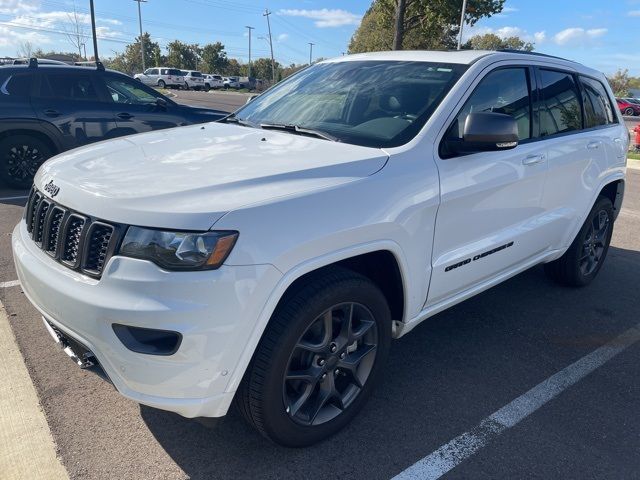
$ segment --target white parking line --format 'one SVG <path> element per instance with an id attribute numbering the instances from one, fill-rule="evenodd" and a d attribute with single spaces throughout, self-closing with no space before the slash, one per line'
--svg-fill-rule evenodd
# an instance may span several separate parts
<path id="1" fill-rule="evenodd" d="M 14 281 L 0 282 L 0 288 L 8 288 L 10 287 L 19 286 L 20 284 L 19 280 L 12 280 Z"/>
<path id="2" fill-rule="evenodd" d="M 23 196 L 4 197 L 0 197 L 0 201 L 8 201 L 12 200 L 25 199 L 29 198 L 28 194 Z"/>
<path id="3" fill-rule="evenodd" d="M 636 342 L 640 341 L 640 323 L 618 337 L 570 365 L 542 382 L 480 422 L 477 426 L 447 443 L 396 476 L 392 480 L 422 479 L 420 480 L 437 479 L 451 470 L 485 446 L 499 435 L 536 411 L 551 400 Z"/>

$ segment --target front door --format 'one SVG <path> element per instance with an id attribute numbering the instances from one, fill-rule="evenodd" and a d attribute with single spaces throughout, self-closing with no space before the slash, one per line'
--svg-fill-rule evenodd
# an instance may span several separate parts
<path id="1" fill-rule="evenodd" d="M 531 141 L 535 137 L 532 110 L 531 86 L 534 82 L 531 68 L 524 66 L 495 69 L 487 74 L 477 85 L 448 129 L 445 138 L 461 139 L 467 114 L 474 112 L 497 112 L 511 115 L 517 120 L 520 144 L 510 151 L 484 152 L 438 159 L 441 188 L 441 202 L 437 215 L 432 258 L 432 277 L 426 307 L 463 293 L 472 287 L 526 262 L 547 249 L 546 241 L 536 234 L 540 226 L 538 222 L 543 215 L 541 201 L 548 165 L 544 142 Z"/>

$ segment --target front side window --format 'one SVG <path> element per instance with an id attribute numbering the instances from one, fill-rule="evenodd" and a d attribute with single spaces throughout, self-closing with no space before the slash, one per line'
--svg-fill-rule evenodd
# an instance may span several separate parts
<path id="1" fill-rule="evenodd" d="M 492 112 L 506 114 L 511 116 L 517 121 L 519 141 L 531 138 L 531 107 L 528 69 L 519 67 L 517 68 L 506 68 L 495 70 L 482 79 L 457 116 L 450 128 L 446 136 L 448 140 L 462 140 L 466 118 L 470 113 L 485 112 Z"/>
<path id="2" fill-rule="evenodd" d="M 322 132 L 342 142 L 381 148 L 401 145 L 412 139 L 419 131 L 467 67 L 462 65 L 414 61 L 383 61 L 365 60 L 323 63 L 316 64 L 295 74 L 260 96 L 235 113 L 236 118 L 257 126 L 264 124 L 293 126 Z M 229 81 L 235 81 L 236 77 L 229 77 Z"/>
<path id="3" fill-rule="evenodd" d="M 580 79 L 583 89 L 583 100 L 585 116 L 585 128 L 590 128 L 609 124 L 616 123 L 616 118 L 608 95 L 604 86 L 597 80 L 581 76 Z"/>
<path id="4" fill-rule="evenodd" d="M 572 74 L 563 72 L 540 69 L 541 91 L 540 120 L 540 136 L 546 136 L 580 130 L 582 126 L 582 114 L 577 85 Z"/>
<path id="5" fill-rule="evenodd" d="M 99 98 L 91 78 L 88 74 L 61 73 L 42 74 L 39 96 L 47 98 L 93 101 L 97 101 Z"/>
<path id="6" fill-rule="evenodd" d="M 17 74 L 12 74 L 4 76 L 0 76 L 0 93 L 4 95 L 15 97 L 28 97 L 30 93 L 33 76 L 31 74 L 19 73 Z"/>
<path id="7" fill-rule="evenodd" d="M 105 78 L 106 85 L 113 101 L 120 104 L 147 105 L 152 105 L 156 104 L 158 98 L 164 98 L 154 90 L 146 88 L 138 82 L 132 81 L 126 78 L 111 76 Z"/>

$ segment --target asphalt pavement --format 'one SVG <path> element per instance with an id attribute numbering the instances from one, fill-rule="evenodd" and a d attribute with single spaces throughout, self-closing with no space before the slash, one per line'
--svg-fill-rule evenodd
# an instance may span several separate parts
<path id="1" fill-rule="evenodd" d="M 0 287 L 0 298 L 30 374 L 60 455 L 71 478 L 94 479 L 157 479 L 320 478 L 389 479 L 468 431 L 527 391 L 598 349 L 640 322 L 640 170 L 629 170 L 626 195 L 607 260 L 597 279 L 585 289 L 561 288 L 547 279 L 539 266 L 428 320 L 406 336 L 394 342 L 384 379 L 360 415 L 343 432 L 318 445 L 304 449 L 288 449 L 273 445 L 245 425 L 236 412 L 207 425 L 128 401 L 94 373 L 79 369 L 52 341 L 35 310 L 16 286 Z M 448 473 L 447 478 L 633 479 L 640 469 L 640 343 L 635 343 L 571 386 L 518 423 L 494 437 Z M 10 232 L 21 218 L 26 192 L 0 188 L 0 285 L 16 279 L 10 248 Z M 231 95 L 195 92 L 198 96 Z"/>
<path id="2" fill-rule="evenodd" d="M 171 91 L 174 101 L 184 104 L 194 106 L 203 107 L 230 112 L 234 111 L 247 102 L 248 98 L 256 94 L 252 94 L 230 91 L 220 91 L 210 90 L 209 92 L 188 90 L 190 91 L 178 90 Z"/>

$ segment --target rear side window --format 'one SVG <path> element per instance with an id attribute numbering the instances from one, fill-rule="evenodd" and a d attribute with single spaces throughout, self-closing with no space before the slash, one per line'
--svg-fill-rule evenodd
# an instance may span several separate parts
<path id="1" fill-rule="evenodd" d="M 510 115 L 515 118 L 518 126 L 519 141 L 531 138 L 531 111 L 530 92 L 527 68 L 504 68 L 491 72 L 483 78 L 467 101 L 451 126 L 447 136 L 450 139 L 458 139 L 462 140 L 466 118 L 470 113 L 485 112 L 495 112 Z"/>
<path id="2" fill-rule="evenodd" d="M 6 76 L 7 77 L 0 77 L 0 92 L 1 94 L 13 97 L 28 97 L 30 94 L 33 75 L 30 74 L 20 73 Z"/>
<path id="3" fill-rule="evenodd" d="M 540 122 L 540 135 L 545 136 L 568 132 L 582 129 L 582 112 L 576 83 L 573 75 L 563 72 L 540 69 L 541 89 Z"/>
<path id="4" fill-rule="evenodd" d="M 169 69 L 162 69 L 160 70 L 161 74 L 162 75 L 169 75 L 168 70 Z"/>
<path id="5" fill-rule="evenodd" d="M 583 100 L 585 116 L 585 128 L 589 128 L 616 123 L 617 123 L 613 110 L 611 102 L 604 86 L 597 80 L 581 76 L 580 79 L 583 89 Z"/>
<path id="6" fill-rule="evenodd" d="M 98 101 L 98 95 L 92 81 L 90 76 L 86 74 L 53 73 L 53 74 L 42 75 L 39 96 L 43 98 L 49 98 L 94 101 Z"/>
<path id="7" fill-rule="evenodd" d="M 182 75 L 181 71 L 176 69 L 169 69 L 168 72 L 169 75 L 180 76 Z"/>

